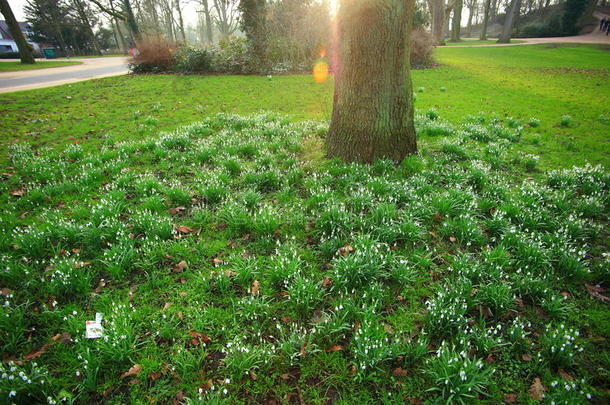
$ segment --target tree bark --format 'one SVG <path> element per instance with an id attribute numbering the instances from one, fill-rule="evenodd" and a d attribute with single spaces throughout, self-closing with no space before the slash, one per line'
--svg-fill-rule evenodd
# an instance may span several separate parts
<path id="1" fill-rule="evenodd" d="M 443 26 L 445 18 L 445 11 L 444 0 L 428 0 L 431 16 L 431 28 L 433 40 L 435 45 L 445 45 L 443 33 Z"/>
<path id="2" fill-rule="evenodd" d="M 407 155 L 417 151 L 413 117 L 412 86 L 409 72 L 410 36 L 413 16 L 414 0 L 343 0 L 337 13 L 338 29 L 338 61 L 335 74 L 335 84 L 333 110 L 327 141 L 327 150 L 329 157 L 338 157 L 348 162 L 370 163 L 380 158 L 400 161 Z"/>
<path id="3" fill-rule="evenodd" d="M 22 64 L 34 64 L 35 62 L 30 45 L 28 44 L 10 7 L 7 0 L 0 0 L 0 10 L 8 26 L 12 37 L 18 47 L 20 58 Z"/>
<path id="4" fill-rule="evenodd" d="M 184 43 L 186 43 L 186 37 L 184 23 L 180 0 L 174 0 L 174 5 L 176 10 L 178 14 L 178 22 L 181 36 L 183 44 Z"/>
<path id="5" fill-rule="evenodd" d="M 490 14 L 491 0 L 486 0 L 484 12 L 484 14 L 482 26 L 482 30 L 480 36 L 480 40 L 486 40 L 487 38 L 487 28 L 490 16 Z"/>
<path id="6" fill-rule="evenodd" d="M 516 15 L 519 11 L 521 3 L 521 0 L 512 0 L 512 2 L 508 13 L 507 13 L 502 32 L 497 42 L 500 43 L 509 43 L 512 35 L 512 30 Z"/>
<path id="7" fill-rule="evenodd" d="M 452 24 L 451 38 L 452 42 L 457 42 L 461 40 L 461 20 L 462 16 L 463 0 L 456 0 L 454 7 L 453 17 Z"/>
<path id="8" fill-rule="evenodd" d="M 87 33 L 90 38 L 91 44 L 93 46 L 94 52 L 98 55 L 102 55 L 101 48 L 97 39 L 94 32 L 90 22 L 83 5 L 80 0 L 74 0 L 75 5 L 79 16 L 83 23 L 86 29 Z"/>

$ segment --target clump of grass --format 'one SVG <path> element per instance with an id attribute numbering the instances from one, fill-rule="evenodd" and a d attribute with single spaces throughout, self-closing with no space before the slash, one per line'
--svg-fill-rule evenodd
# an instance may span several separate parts
<path id="1" fill-rule="evenodd" d="M 570 115 L 566 114 L 564 116 L 563 114 L 560 120 L 560 126 L 566 128 L 571 126 L 572 124 L 572 118 Z"/>

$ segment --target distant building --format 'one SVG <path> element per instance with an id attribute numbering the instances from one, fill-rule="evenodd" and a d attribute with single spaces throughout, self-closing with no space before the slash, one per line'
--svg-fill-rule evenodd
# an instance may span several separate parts
<path id="1" fill-rule="evenodd" d="M 18 47 L 13 39 L 8 26 L 6 22 L 0 19 L 0 53 L 18 52 Z M 18 23 L 25 38 L 28 43 L 33 47 L 36 52 L 40 51 L 39 45 L 30 40 L 32 34 L 32 30 L 30 25 L 26 22 L 20 22 Z"/>

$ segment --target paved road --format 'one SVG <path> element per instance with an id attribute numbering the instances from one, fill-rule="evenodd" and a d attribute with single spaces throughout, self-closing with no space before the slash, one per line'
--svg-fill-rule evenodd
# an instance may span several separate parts
<path id="1" fill-rule="evenodd" d="M 123 57 L 109 57 L 105 58 L 83 58 L 85 59 L 72 58 L 71 60 L 84 62 L 83 64 L 70 66 L 23 71 L 9 72 L 0 73 L 0 93 L 2 93 L 46 87 L 103 77 L 126 74 L 128 72 L 127 63 L 127 58 Z"/>
<path id="2" fill-rule="evenodd" d="M 514 38 L 515 40 L 524 41 L 519 43 L 501 44 L 471 45 L 452 45 L 451 48 L 458 47 L 493 47 L 516 46 L 552 43 L 572 43 L 595 44 L 606 44 L 610 45 L 610 35 L 607 35 L 599 30 L 599 24 L 597 24 L 594 30 L 590 33 L 576 36 L 560 37 L 528 38 Z M 609 16 L 599 12 L 594 12 L 594 17 L 600 20 L 604 17 L 609 17 Z"/>

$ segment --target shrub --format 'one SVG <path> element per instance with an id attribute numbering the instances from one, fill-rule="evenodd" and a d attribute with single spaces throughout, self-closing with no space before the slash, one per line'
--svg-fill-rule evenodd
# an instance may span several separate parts
<path id="1" fill-rule="evenodd" d="M 176 62 L 173 52 L 174 46 L 170 43 L 164 40 L 149 40 L 141 43 L 138 47 L 138 54 L 133 57 L 128 66 L 133 73 L 159 73 L 171 71 Z"/>
<path id="2" fill-rule="evenodd" d="M 433 64 L 432 52 L 433 46 L 432 48 L 433 41 L 431 36 L 427 31 L 422 28 L 417 28 L 412 31 L 411 42 L 411 56 L 410 63 L 412 68 L 421 68 L 429 66 Z"/>
<path id="3" fill-rule="evenodd" d="M 208 50 L 191 46 L 183 46 L 176 51 L 174 55 L 175 61 L 175 70 L 180 72 L 189 73 L 206 73 L 212 71 L 212 63 L 213 53 Z"/>

